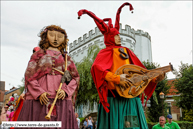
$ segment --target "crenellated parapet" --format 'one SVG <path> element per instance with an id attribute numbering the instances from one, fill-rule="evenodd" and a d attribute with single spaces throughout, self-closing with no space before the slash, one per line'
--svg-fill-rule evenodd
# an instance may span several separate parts
<path id="1" fill-rule="evenodd" d="M 139 30 L 135 31 L 136 36 L 137 35 L 147 37 L 151 42 L 151 37 L 148 32 L 145 32 L 142 30 L 137 29 Z"/>
<path id="2" fill-rule="evenodd" d="M 92 40 L 98 37 L 102 36 L 102 34 L 99 30 L 98 27 L 95 27 L 95 31 L 91 30 L 87 33 L 84 34 L 83 37 L 79 37 L 77 42 L 77 40 L 72 41 L 74 42 L 72 43 L 70 43 L 69 51 L 72 52 L 74 50 L 75 50 L 80 47 L 86 44 Z"/>
<path id="3" fill-rule="evenodd" d="M 122 25 L 120 22 L 120 27 L 119 31 L 121 35 L 129 36 L 130 37 L 134 39 L 135 39 L 135 31 L 132 27 L 131 29 L 131 26 L 127 25 L 125 25 L 125 29 L 122 29 Z"/>
<path id="4" fill-rule="evenodd" d="M 90 30 L 89 32 L 84 34 L 83 36 L 78 38 L 78 40 L 75 40 L 69 44 L 69 55 L 74 59 L 78 61 L 82 60 L 83 57 L 86 56 L 88 48 L 93 45 L 96 44 L 101 48 L 104 48 L 105 46 L 104 41 L 104 37 L 98 28 L 96 26 L 94 30 Z M 149 47 L 148 51 L 151 47 L 151 38 L 149 34 L 148 33 L 141 30 L 135 30 L 128 25 L 125 25 L 125 27 L 123 30 L 122 25 L 120 22 L 120 29 L 119 29 L 121 40 L 122 46 L 128 47 L 129 48 L 135 52 L 138 56 L 139 54 L 139 58 L 142 58 L 140 53 L 141 53 L 142 48 L 146 49 L 143 45 L 149 46 Z M 149 39 L 149 41 L 144 39 L 144 38 L 141 39 L 141 37 L 144 37 L 148 39 Z M 136 47 L 137 45 L 137 49 Z"/>
<path id="5" fill-rule="evenodd" d="M 79 37 L 78 40 L 75 40 L 71 43 L 70 44 L 69 51 L 70 53 L 84 45 L 93 40 L 99 37 L 103 36 L 99 29 L 97 28 L 99 27 L 95 27 L 95 30 L 91 30 L 87 33 L 84 34 L 83 37 Z M 122 24 L 120 22 L 120 31 L 119 29 L 120 35 L 122 35 L 127 36 L 135 40 L 135 35 L 139 35 L 147 37 L 151 42 L 151 38 L 150 35 L 146 32 L 141 31 L 143 30 L 138 30 L 136 31 L 128 25 L 125 25 L 125 29 L 122 28 Z"/>

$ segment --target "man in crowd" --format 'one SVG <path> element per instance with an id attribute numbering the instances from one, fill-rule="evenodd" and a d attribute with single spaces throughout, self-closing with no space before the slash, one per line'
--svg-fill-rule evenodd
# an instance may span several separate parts
<path id="1" fill-rule="evenodd" d="M 85 118 L 85 121 L 84 121 L 82 129 L 86 129 L 88 125 L 88 118 Z"/>
<path id="2" fill-rule="evenodd" d="M 166 125 L 171 129 L 180 129 L 179 125 L 175 122 L 173 121 L 172 120 L 172 115 L 168 114 L 170 115 L 167 115 L 168 124 L 167 122 Z"/>
<path id="3" fill-rule="evenodd" d="M 97 129 L 97 120 L 95 123 L 95 129 Z"/>
<path id="4" fill-rule="evenodd" d="M 88 123 L 88 128 L 94 129 L 93 128 L 93 122 L 94 122 L 91 117 L 92 116 L 89 116 Z"/>
<path id="5" fill-rule="evenodd" d="M 164 116 L 160 116 L 159 119 L 159 123 L 155 125 L 154 125 L 152 129 L 171 129 L 169 127 L 165 125 L 166 120 Z"/>
<path id="6" fill-rule="evenodd" d="M 4 125 L 1 125 L 3 121 L 6 121 L 6 112 L 3 106 L 0 106 L 0 129 L 2 128 L 6 128 L 4 127 L 2 126 Z"/>
<path id="7" fill-rule="evenodd" d="M 2 122 L 1 117 L 3 113 L 2 112 L 2 106 L 0 106 L 0 126 Z"/>
<path id="8" fill-rule="evenodd" d="M 78 117 L 78 113 L 75 113 L 76 118 L 78 126 L 79 129 L 80 127 L 80 119 Z"/>

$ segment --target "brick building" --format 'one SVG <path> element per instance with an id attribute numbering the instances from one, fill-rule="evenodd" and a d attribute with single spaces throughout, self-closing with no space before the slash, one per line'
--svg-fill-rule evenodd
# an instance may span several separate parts
<path id="1" fill-rule="evenodd" d="M 171 89 L 170 87 L 169 92 L 167 95 L 165 95 L 166 98 L 165 103 L 167 103 L 167 105 L 168 105 L 166 110 L 167 112 L 167 114 L 171 114 L 173 118 L 173 120 L 180 120 L 180 117 L 182 117 L 182 109 L 177 107 L 178 106 L 175 106 L 174 96 L 180 96 L 180 94 L 176 94 L 177 90 L 175 88 L 174 83 L 175 79 L 169 79 L 168 81 L 168 85 L 171 85 Z M 151 107 L 150 100 L 147 100 L 150 102 L 147 102 L 147 107 L 143 107 L 144 109 L 145 116 L 147 119 L 147 116 L 146 112 L 148 111 L 148 107 Z"/>
<path id="2" fill-rule="evenodd" d="M 169 92 L 165 97 L 166 97 L 165 103 L 166 101 L 168 105 L 167 109 L 167 113 L 172 115 L 174 121 L 175 120 L 180 120 L 180 117 L 182 117 L 182 109 L 177 107 L 176 105 L 175 107 L 175 102 L 173 97 L 176 96 L 180 96 L 180 94 L 176 94 L 177 90 L 175 88 L 174 83 L 175 79 L 169 79 L 168 81 L 168 85 L 171 85 L 171 89 L 170 87 Z"/>
<path id="3" fill-rule="evenodd" d="M 5 82 L 4 81 L 0 81 L 0 106 L 3 106 L 4 102 L 4 98 L 5 90 Z"/>
<path id="4" fill-rule="evenodd" d="M 9 101 L 9 97 L 12 96 L 13 93 L 17 93 L 19 96 L 21 94 L 20 89 L 21 88 L 18 88 L 14 87 L 9 90 L 10 91 L 5 92 L 4 99 L 4 105 L 8 103 Z"/>

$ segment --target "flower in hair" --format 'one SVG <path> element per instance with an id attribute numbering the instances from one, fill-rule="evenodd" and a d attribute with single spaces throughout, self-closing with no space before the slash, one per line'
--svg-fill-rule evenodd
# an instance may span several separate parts
<path id="1" fill-rule="evenodd" d="M 43 31 L 46 32 L 48 30 L 46 29 Z"/>

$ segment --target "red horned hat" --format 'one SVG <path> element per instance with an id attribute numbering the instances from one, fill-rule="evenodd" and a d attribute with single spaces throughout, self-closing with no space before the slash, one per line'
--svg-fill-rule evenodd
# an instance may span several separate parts
<path id="1" fill-rule="evenodd" d="M 114 36 L 118 34 L 119 34 L 119 26 L 120 16 L 121 10 L 125 5 L 129 5 L 130 7 L 130 11 L 134 10 L 133 9 L 132 5 L 130 3 L 126 2 L 127 3 L 122 4 L 119 8 L 116 15 L 115 25 L 114 28 L 112 22 L 111 18 L 107 18 L 103 19 L 103 20 L 99 18 L 93 13 L 92 12 L 85 9 L 79 10 L 78 13 L 78 18 L 79 20 L 81 15 L 82 17 L 82 14 L 87 14 L 94 19 L 95 22 L 101 32 L 104 36 L 104 42 L 107 47 L 110 46 L 114 46 L 115 44 Z M 107 21 L 108 21 L 108 25 L 104 22 Z"/>

